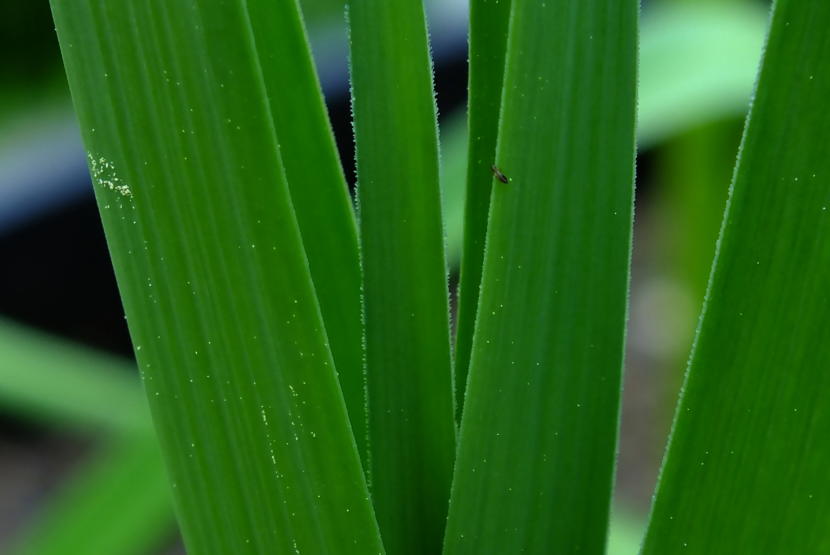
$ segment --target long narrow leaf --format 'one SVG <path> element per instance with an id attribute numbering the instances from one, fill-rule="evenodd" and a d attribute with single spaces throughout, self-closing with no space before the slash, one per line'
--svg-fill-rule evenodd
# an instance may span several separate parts
<path id="1" fill-rule="evenodd" d="M 638 143 L 641 148 L 647 148 L 689 129 L 723 118 L 745 116 L 761 51 L 768 13 L 763 7 L 750 3 L 741 2 L 731 5 L 717 4 L 665 5 L 651 6 L 641 17 L 638 107 Z M 447 255 L 451 265 L 456 265 L 460 255 L 462 240 L 462 228 L 474 220 L 464 221 L 479 213 L 463 214 L 467 162 L 460 163 L 457 157 L 479 160 L 467 155 L 467 132 L 456 129 L 460 124 L 452 119 L 442 131 L 442 178 L 445 206 L 444 216 L 447 233 Z M 464 318 L 470 318 L 468 311 L 476 308 L 466 299 L 473 294 L 478 295 L 478 286 L 472 286 L 468 275 L 462 281 L 458 321 L 458 343 L 464 333 Z M 456 383 L 460 382 L 463 364 L 461 346 L 456 343 Z M 489 183 L 475 187 L 470 181 L 471 191 L 465 195 L 490 195 Z M 476 254 L 464 254 L 471 261 Z M 473 56 L 471 66 L 477 64 Z"/>
<path id="2" fill-rule="evenodd" d="M 830 281 L 830 158 L 827 154 L 830 125 L 830 78 L 829 3 L 778 0 L 775 5 L 765 58 L 745 134 L 702 316 L 656 497 L 643 553 L 824 553 L 830 548 L 830 446 L 830 409 L 826 403 L 830 360 L 830 306 L 827 302 L 827 285 Z"/>
<path id="3" fill-rule="evenodd" d="M 424 14 L 421 0 L 352 0 L 349 4 L 354 122 L 357 153 L 359 214 L 363 265 L 370 434 L 372 495 L 385 545 L 390 553 L 430 554 L 439 551 L 445 521 L 455 443 L 446 274 L 441 217 L 436 117 Z"/>
<path id="4" fill-rule="evenodd" d="M 468 146 L 464 226 L 458 299 L 455 358 L 456 407 L 459 420 L 463 405 L 476 317 L 492 184 L 491 167 L 494 161 L 499 120 L 508 25 L 511 0 L 473 0 L 470 4 L 468 122 Z"/>
<path id="5" fill-rule="evenodd" d="M 604 547 L 611 493 L 623 348 L 632 215 L 635 109 L 637 1 L 591 0 L 580 2 L 514 0 L 508 44 L 503 107 L 496 163 L 509 182 L 494 182 L 482 285 L 445 545 L 445 553 L 601 553 Z"/>
<path id="6" fill-rule="evenodd" d="M 52 3 L 64 60 L 95 183 L 96 194 L 136 352 L 171 479 L 180 522 L 189 551 L 196 553 L 328 552 L 332 553 L 379 552 L 381 547 L 357 451 L 338 383 L 285 179 L 250 21 L 244 1 L 114 3 L 97 0 Z"/>
<path id="7" fill-rule="evenodd" d="M 366 404 L 363 366 L 359 255 L 355 218 L 297 4 L 297 0 L 249 0 L 248 5 L 272 115 L 274 119 L 293 205 L 295 209 L 334 360 L 359 449 L 365 461 L 366 449 Z"/>

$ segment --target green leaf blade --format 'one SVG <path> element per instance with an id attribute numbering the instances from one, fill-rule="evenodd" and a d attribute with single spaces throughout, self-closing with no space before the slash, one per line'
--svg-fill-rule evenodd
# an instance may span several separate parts
<path id="1" fill-rule="evenodd" d="M 494 182 L 480 299 L 444 553 L 501 553 L 602 552 L 605 542 L 613 471 L 625 323 L 633 196 L 637 2 L 606 1 L 537 3 L 514 0 L 508 45 L 503 108 L 496 162 L 510 183 Z"/>
<path id="2" fill-rule="evenodd" d="M 436 113 L 422 1 L 369 2 L 357 0 L 350 3 L 351 67 L 355 136 L 357 151 L 359 216 L 364 282 L 364 298 L 371 457 L 371 491 L 385 545 L 390 553 L 432 554 L 440 550 L 455 448 L 447 284 L 441 217 Z"/>
<path id="3" fill-rule="evenodd" d="M 313 62 L 306 34 L 296 0 L 282 1 L 257 0 L 247 2 L 278 140 L 290 191 L 332 352 L 358 447 L 365 464 L 367 454 L 366 403 L 362 345 L 361 282 L 357 230 L 352 206 Z"/>
<path id="4" fill-rule="evenodd" d="M 823 394 L 828 388 L 826 369 L 830 363 L 826 292 L 830 271 L 828 207 L 830 203 L 830 166 L 826 150 L 830 126 L 830 74 L 827 64 L 830 51 L 825 31 L 830 23 L 830 5 L 779 0 L 775 5 L 765 57 L 732 186 L 708 293 L 661 477 L 643 550 L 645 554 L 681 551 L 691 553 L 820 553 L 830 548 L 830 483 L 827 479 L 830 415 Z"/>
<path id="5" fill-rule="evenodd" d="M 721 119 L 745 115 L 752 89 L 765 33 L 768 11 L 761 6 L 742 2 L 735 4 L 708 4 L 678 5 L 674 3 L 650 7 L 643 13 L 640 29 L 638 111 L 638 143 L 641 149 L 651 147 L 686 130 Z M 444 214 L 448 238 L 448 260 L 455 265 L 460 256 L 468 258 L 466 265 L 479 254 L 461 254 L 461 243 L 474 237 L 474 231 L 462 231 L 479 214 L 470 207 L 462 207 L 464 195 L 490 195 L 490 184 L 475 189 L 465 174 L 470 165 L 456 161 L 458 155 L 470 159 L 466 145 L 457 144 L 462 140 L 454 122 L 447 125 L 448 133 L 442 133 L 444 198 L 446 205 Z M 456 350 L 456 384 L 466 385 L 461 376 L 464 367 L 462 342 L 465 335 L 472 333 L 470 326 L 476 307 L 467 297 L 478 294 L 478 285 L 471 285 L 472 278 L 464 278 L 461 285 Z M 465 193 L 465 183 L 470 185 L 472 191 Z M 470 61 L 471 66 L 477 63 L 474 56 Z M 471 104 L 477 97 L 472 92 Z M 470 209 L 472 215 L 462 214 Z"/>
<path id="6" fill-rule="evenodd" d="M 52 4 L 72 92 L 91 162 L 98 201 L 139 364 L 173 486 L 178 515 L 188 550 L 199 553 L 241 553 L 325 550 L 334 553 L 382 551 L 343 397 L 339 388 L 284 175 L 247 11 L 243 2 L 150 3 L 125 6 L 93 0 Z"/>
<path id="7" fill-rule="evenodd" d="M 506 44 L 511 0 L 498 1 L 474 0 L 470 5 L 469 61 L 468 146 L 463 242 L 460 271 L 455 356 L 455 381 L 457 418 L 459 422 L 463 405 L 478 304 L 492 182 L 491 167 L 495 159 L 502 91 Z"/>

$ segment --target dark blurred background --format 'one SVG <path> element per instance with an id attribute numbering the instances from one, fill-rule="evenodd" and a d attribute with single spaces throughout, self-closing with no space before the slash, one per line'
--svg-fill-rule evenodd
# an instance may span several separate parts
<path id="1" fill-rule="evenodd" d="M 132 352 L 65 81 L 47 0 L 5 1 L 0 8 L 0 381 L 0 552 L 41 553 L 181 553 L 142 402 L 143 398 L 130 362 Z M 618 476 L 610 552 L 635 553 L 662 454 L 702 298 L 763 39 L 768 8 L 764 1 L 712 1 L 655 0 L 643 3 L 638 174 L 631 302 Z M 441 128 L 444 199 L 452 285 L 456 283 L 462 217 L 465 158 L 466 43 L 466 0 L 428 1 Z M 342 0 L 306 0 L 302 3 L 347 178 L 354 178 Z"/>

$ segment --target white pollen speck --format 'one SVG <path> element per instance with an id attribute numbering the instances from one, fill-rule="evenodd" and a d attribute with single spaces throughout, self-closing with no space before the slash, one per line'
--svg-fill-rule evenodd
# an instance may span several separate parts
<path id="1" fill-rule="evenodd" d="M 129 186 L 120 179 L 115 171 L 114 164 L 101 156 L 97 158 L 91 154 L 88 154 L 88 159 L 90 171 L 94 180 L 103 188 L 116 192 L 125 197 L 132 197 L 132 192 Z"/>

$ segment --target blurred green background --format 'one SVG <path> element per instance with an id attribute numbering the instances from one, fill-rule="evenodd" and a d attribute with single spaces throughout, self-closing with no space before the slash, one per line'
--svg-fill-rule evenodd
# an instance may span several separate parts
<path id="1" fill-rule="evenodd" d="M 2 3 L 0 12 L 0 269 L 0 552 L 28 553 L 141 554 L 182 552 L 142 392 L 131 360 L 131 349 L 71 107 L 47 0 Z M 644 0 L 641 26 L 638 177 L 629 329 L 615 508 L 609 552 L 636 553 L 702 299 L 767 23 L 768 3 L 748 0 L 714 1 Z M 456 283 L 461 235 L 465 173 L 466 0 L 428 1 L 441 128 L 444 213 L 452 286 Z M 342 159 L 350 181 L 354 176 L 342 0 L 303 0 L 303 6 Z"/>

